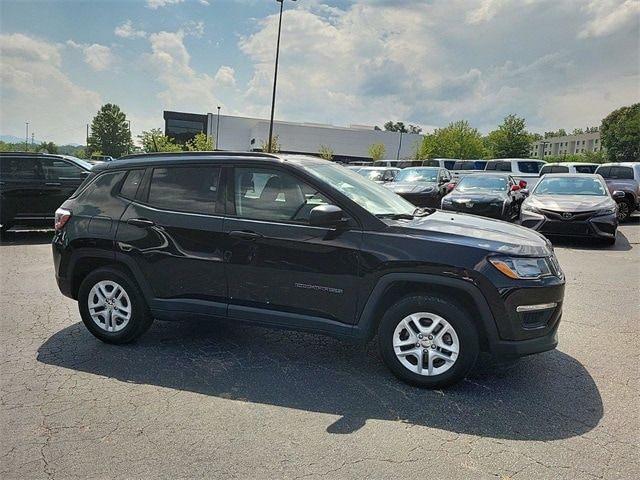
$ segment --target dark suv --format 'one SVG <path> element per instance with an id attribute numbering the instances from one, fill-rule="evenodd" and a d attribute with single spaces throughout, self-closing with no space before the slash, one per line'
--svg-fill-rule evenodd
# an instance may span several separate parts
<path id="1" fill-rule="evenodd" d="M 564 292 L 564 279 L 549 242 L 540 234 L 519 226 L 473 216 L 417 208 L 399 196 L 340 165 L 311 157 L 223 152 L 143 155 L 97 166 L 79 190 L 57 210 L 53 252 L 57 282 L 62 293 L 78 301 L 81 316 L 87 328 L 98 338 L 109 343 L 127 343 L 147 331 L 153 319 L 214 318 L 320 333 L 364 343 L 378 334 L 381 356 L 394 374 L 408 382 L 425 387 L 442 387 L 461 380 L 472 367 L 481 349 L 503 357 L 517 357 L 555 348 Z"/>
<path id="2" fill-rule="evenodd" d="M 0 153 L 0 225 L 1 231 L 5 231 L 17 223 L 32 226 L 51 225 L 56 208 L 74 192 L 87 176 L 91 168 L 91 164 L 71 156 L 16 152 L 14 153 Z"/>
<path id="3" fill-rule="evenodd" d="M 611 193 L 618 192 L 623 192 L 616 195 L 616 199 L 618 203 L 618 220 L 622 222 L 628 220 L 633 212 L 640 209 L 640 162 L 622 162 L 620 163 L 609 163 L 600 165 L 595 172 L 603 177 Z"/>

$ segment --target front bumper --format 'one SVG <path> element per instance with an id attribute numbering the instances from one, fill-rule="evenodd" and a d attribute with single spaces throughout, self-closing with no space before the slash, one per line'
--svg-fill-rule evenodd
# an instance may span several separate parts
<path id="1" fill-rule="evenodd" d="M 453 211 L 497 219 L 503 219 L 503 209 L 504 205 L 501 201 L 499 205 L 488 203 L 481 203 L 473 202 L 473 206 L 468 206 L 468 204 L 457 202 L 446 203 L 442 202 L 442 210 Z"/>
<path id="2" fill-rule="evenodd" d="M 575 214 L 569 219 L 563 219 L 560 214 L 550 213 L 535 213 L 527 211 L 522 211 L 521 216 L 521 225 L 535 230 L 545 235 L 556 236 L 579 237 L 586 237 L 606 239 L 614 238 L 618 224 L 617 216 L 614 214 L 596 216 L 592 214 L 587 215 L 579 214 Z"/>
<path id="3" fill-rule="evenodd" d="M 421 207 L 440 208 L 440 200 L 441 198 L 438 192 L 428 193 L 400 193 L 396 192 L 405 199 L 417 207 Z"/>

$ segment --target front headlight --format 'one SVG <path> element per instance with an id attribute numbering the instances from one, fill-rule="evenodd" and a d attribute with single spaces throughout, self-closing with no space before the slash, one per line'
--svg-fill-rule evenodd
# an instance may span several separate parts
<path id="1" fill-rule="evenodd" d="M 608 207 L 600 210 L 595 213 L 595 216 L 599 216 L 615 214 L 617 213 L 617 207 L 615 204 L 614 206 Z"/>
<path id="2" fill-rule="evenodd" d="M 502 257 L 496 257 L 489 260 L 498 270 L 510 278 L 515 279 L 535 279 L 544 276 L 552 275 L 552 271 L 546 258 L 524 258 Z"/>

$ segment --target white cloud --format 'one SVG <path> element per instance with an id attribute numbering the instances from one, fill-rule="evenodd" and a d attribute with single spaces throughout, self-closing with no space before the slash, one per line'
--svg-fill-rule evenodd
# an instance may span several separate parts
<path id="1" fill-rule="evenodd" d="M 146 0 L 146 3 L 147 7 L 154 10 L 168 5 L 181 3 L 185 0 Z"/>
<path id="2" fill-rule="evenodd" d="M 149 41 L 153 52 L 149 57 L 149 63 L 163 89 L 158 96 L 162 103 L 162 108 L 171 109 L 180 109 L 199 112 L 210 110 L 216 105 L 223 105 L 215 95 L 216 85 L 216 80 L 208 74 L 196 72 L 190 65 L 190 55 L 184 43 L 185 35 L 184 31 L 172 32 L 163 31 L 149 35 Z"/>
<path id="3" fill-rule="evenodd" d="M 208 0 L 198 0 L 200 4 L 205 6 L 209 6 L 210 4 Z"/>
<path id="4" fill-rule="evenodd" d="M 63 71 L 61 52 L 63 47 L 21 34 L 0 34 L 0 54 L 3 66 L 0 70 L 1 98 L 2 107 L 0 111 L 0 130 L 6 134 L 22 135 L 24 131 L 24 122 L 28 121 L 37 138 L 44 140 L 51 140 L 62 143 L 83 141 L 85 124 L 91 121 L 101 103 L 99 94 L 75 84 Z"/>
<path id="5" fill-rule="evenodd" d="M 590 14 L 591 18 L 584 27 L 578 34 L 578 38 L 600 37 L 610 35 L 630 25 L 634 25 L 636 30 L 638 29 L 640 14 L 640 0 L 591 0 L 584 9 Z"/>
<path id="6" fill-rule="evenodd" d="M 132 26 L 132 21 L 128 19 L 128 20 L 118 26 L 114 30 L 114 34 L 122 38 L 142 38 L 146 37 L 146 32 L 142 30 L 137 30 Z"/>
<path id="7" fill-rule="evenodd" d="M 219 69 L 214 77 L 214 81 L 215 81 L 217 85 L 225 87 L 234 87 L 236 82 L 235 77 L 235 71 L 232 67 L 223 65 Z"/>
<path id="8" fill-rule="evenodd" d="M 96 44 L 81 44 L 77 43 L 72 40 L 68 40 L 67 45 L 73 48 L 81 50 L 83 53 L 83 61 L 95 71 L 105 71 L 112 67 L 115 62 L 115 57 L 110 48 L 104 45 Z"/>
<path id="9" fill-rule="evenodd" d="M 191 35 L 199 38 L 204 34 L 204 30 L 205 26 L 203 21 L 187 21 L 183 26 L 181 30 L 187 35 Z"/>

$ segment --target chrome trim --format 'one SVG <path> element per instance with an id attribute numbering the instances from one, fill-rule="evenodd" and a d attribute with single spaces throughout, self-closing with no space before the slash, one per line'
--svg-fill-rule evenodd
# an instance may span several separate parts
<path id="1" fill-rule="evenodd" d="M 516 310 L 519 313 L 528 312 L 532 312 L 550 309 L 554 308 L 558 305 L 555 301 L 550 303 L 533 305 L 522 305 L 517 307 Z"/>

